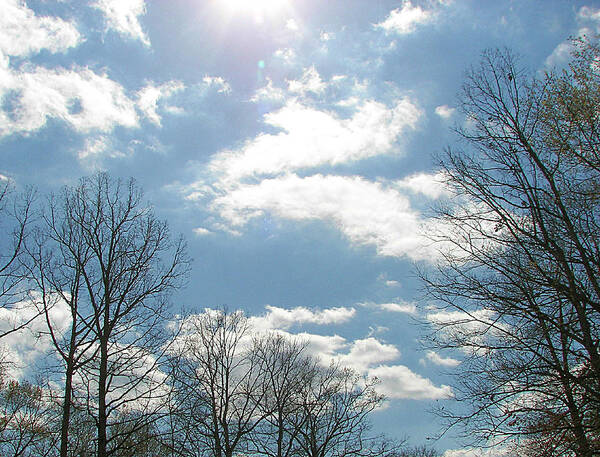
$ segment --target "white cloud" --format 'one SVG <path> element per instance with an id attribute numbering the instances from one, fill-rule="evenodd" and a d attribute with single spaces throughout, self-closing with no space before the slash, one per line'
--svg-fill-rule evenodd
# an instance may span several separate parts
<path id="1" fill-rule="evenodd" d="M 347 343 L 346 339 L 338 335 L 328 336 L 304 333 L 299 333 L 292 336 L 299 338 L 300 341 L 305 341 L 308 345 L 307 349 L 309 354 L 319 359 L 322 365 L 327 366 L 335 357 L 338 351 L 347 347 Z"/>
<path id="2" fill-rule="evenodd" d="M 52 343 L 48 334 L 46 322 L 44 316 L 38 316 L 25 328 L 7 335 L 0 340 L 0 344 L 2 361 L 10 364 L 8 370 L 11 377 L 18 379 L 25 374 L 27 367 L 32 365 L 37 358 L 46 353 L 51 348 Z M 26 323 L 39 314 L 33 301 L 22 301 L 9 308 L 0 308 L 0 334 Z M 49 317 L 57 337 L 65 333 L 71 324 L 70 310 L 64 301 L 59 300 L 55 297 L 48 302 L 56 302 L 49 312 Z M 33 294 L 32 300 L 38 300 L 39 296 Z"/>
<path id="3" fill-rule="evenodd" d="M 12 105 L 8 109 L 0 110 L 0 136 L 18 132 L 27 132 L 39 129 L 45 125 L 48 118 L 62 119 L 78 132 L 88 132 L 93 130 L 110 131 L 117 125 L 128 127 L 137 127 L 138 120 L 134 102 L 127 97 L 123 87 L 104 74 L 97 74 L 88 68 L 58 69 L 52 70 L 40 67 L 27 71 L 17 72 L 0 66 L 0 96 L 12 95 Z"/>
<path id="4" fill-rule="evenodd" d="M 330 176 L 316 175 L 304 178 L 292 174 L 273 179 L 266 179 L 257 185 L 243 185 L 215 199 L 210 207 L 235 227 L 243 226 L 251 219 L 268 212 L 282 218 L 294 220 L 323 220 L 333 223 L 351 242 L 361 245 L 374 245 L 380 255 L 391 256 L 407 256 L 413 259 L 428 259 L 433 253 L 425 247 L 427 241 L 420 234 L 423 222 L 417 212 L 411 208 L 409 200 L 395 189 L 387 187 L 381 183 L 371 182 L 359 177 Z"/>
<path id="5" fill-rule="evenodd" d="M 264 330 L 273 329 L 287 329 L 294 325 L 307 323 L 321 325 L 337 324 L 346 322 L 354 317 L 356 309 L 343 307 L 329 308 L 322 310 L 314 310 L 304 307 L 297 307 L 289 309 L 267 305 L 267 313 L 263 316 L 250 318 L 253 327 Z"/>
<path id="6" fill-rule="evenodd" d="M 74 24 L 55 17 L 37 17 L 34 12 L 26 6 L 25 2 L 17 0 L 0 0 L 0 54 L 12 56 L 24 56 L 39 52 L 44 49 L 54 53 L 63 52 L 78 45 L 82 39 Z"/>
<path id="7" fill-rule="evenodd" d="M 299 80 L 288 80 L 288 92 L 304 95 L 308 92 L 318 95 L 324 92 L 327 87 L 327 84 L 323 82 L 319 74 L 313 65 L 305 70 Z"/>
<path id="8" fill-rule="evenodd" d="M 509 330 L 506 325 L 497 320 L 497 315 L 493 310 L 485 309 L 478 309 L 470 312 L 458 311 L 449 311 L 443 310 L 427 314 L 426 319 L 437 328 L 439 335 L 452 341 L 459 341 L 462 351 L 467 354 L 471 354 L 482 353 L 491 350 L 488 340 L 504 335 Z"/>
<path id="9" fill-rule="evenodd" d="M 255 103 L 262 101 L 278 102 L 282 102 L 286 99 L 286 94 L 284 90 L 280 88 L 274 86 L 272 81 L 270 78 L 266 78 L 266 85 L 258 89 L 250 100 Z"/>
<path id="10" fill-rule="evenodd" d="M 571 58 L 571 54 L 574 49 L 574 47 L 571 42 L 563 42 L 558 45 L 553 51 L 546 59 L 545 64 L 546 66 L 551 68 L 556 66 L 560 66 L 566 64 Z"/>
<path id="11" fill-rule="evenodd" d="M 194 234 L 198 236 L 203 236 L 212 234 L 213 232 L 205 228 L 201 227 L 198 227 L 193 229 Z"/>
<path id="12" fill-rule="evenodd" d="M 147 46 L 150 46 L 150 41 L 142 28 L 138 18 L 146 13 L 146 6 L 144 0 L 98 0 L 91 5 L 103 12 L 107 22 L 107 26 L 122 35 L 130 38 L 139 40 Z"/>
<path id="13" fill-rule="evenodd" d="M 459 365 L 461 361 L 451 358 L 446 358 L 442 357 L 434 351 L 427 351 L 426 355 L 426 359 L 432 363 L 436 365 L 447 367 L 455 367 Z"/>
<path id="14" fill-rule="evenodd" d="M 596 27 L 600 27 L 600 9 L 595 8 L 587 6 L 582 6 L 577 14 L 577 19 L 581 21 L 590 21 L 598 23 Z"/>
<path id="15" fill-rule="evenodd" d="M 272 127 L 283 130 L 276 134 L 262 134 L 247 143 L 239 150 L 220 152 L 208 165 L 217 175 L 222 174 L 225 181 L 237 181 L 244 177 L 263 174 L 272 174 L 329 164 L 336 165 L 392 152 L 395 145 L 401 134 L 408 129 L 414 129 L 422 113 L 409 99 L 399 99 L 391 109 L 377 101 L 367 100 L 357 107 L 352 117 L 346 120 L 331 112 L 318 110 L 296 101 L 288 101 L 284 107 L 265 116 L 265 122 Z"/>
<path id="16" fill-rule="evenodd" d="M 385 344 L 370 336 L 369 338 L 356 340 L 353 342 L 349 352 L 336 358 L 345 366 L 350 367 L 360 372 L 366 371 L 369 367 L 397 359 L 400 355 L 400 351 L 394 346 L 390 344 Z"/>
<path id="17" fill-rule="evenodd" d="M 445 175 L 441 173 L 430 174 L 426 173 L 418 173 L 394 182 L 397 188 L 407 189 L 414 193 L 422 194 L 431 199 L 437 199 L 441 197 L 447 197 L 451 195 L 449 189 L 444 183 L 445 179 Z"/>
<path id="18" fill-rule="evenodd" d="M 159 100 L 168 98 L 175 93 L 184 89 L 185 87 L 182 82 L 174 81 L 170 81 L 166 83 L 158 86 L 153 83 L 149 84 L 138 92 L 138 107 L 142 112 L 150 121 L 159 126 L 161 125 L 161 118 L 158 112 L 159 104 Z M 165 106 L 164 109 L 169 112 L 173 112 L 173 107 Z"/>
<path id="19" fill-rule="evenodd" d="M 381 383 L 377 386 L 379 391 L 391 399 L 412 399 L 416 400 L 427 399 L 444 399 L 453 397 L 452 389 L 448 385 L 443 385 L 439 387 L 435 386 L 430 380 L 419 375 L 411 371 L 408 367 L 401 365 L 390 366 L 383 365 L 369 370 L 368 374 L 379 379 Z"/>
<path id="20" fill-rule="evenodd" d="M 435 16 L 433 12 L 422 9 L 420 6 L 415 6 L 409 1 L 404 0 L 401 8 L 392 10 L 387 18 L 382 22 L 375 25 L 389 33 L 392 32 L 399 34 L 408 34 L 414 32 L 417 26 L 432 22 Z"/>
<path id="21" fill-rule="evenodd" d="M 117 149 L 114 145 L 110 137 L 105 135 L 99 135 L 86 138 L 82 149 L 77 154 L 78 158 L 84 167 L 91 171 L 96 171 L 104 169 L 104 160 L 108 158 L 123 158 L 127 156 L 127 154 Z"/>
<path id="22" fill-rule="evenodd" d="M 220 93 L 227 94 L 231 92 L 231 87 L 227 81 L 224 78 L 220 77 L 205 75 L 203 78 L 203 82 L 209 87 L 215 88 L 219 94 Z"/>
<path id="23" fill-rule="evenodd" d="M 446 120 L 450 119 L 454 114 L 456 110 L 455 108 L 450 107 L 447 105 L 440 105 L 435 108 L 435 113 L 440 117 Z"/>
<path id="24" fill-rule="evenodd" d="M 416 304 L 415 306 L 413 303 L 400 303 L 402 304 L 394 303 L 385 303 L 377 305 L 382 309 L 393 312 L 410 314 L 414 316 L 417 312 Z"/>
<path id="25" fill-rule="evenodd" d="M 281 48 L 283 49 L 279 49 L 274 52 L 274 57 L 280 59 L 285 63 L 289 65 L 293 64 L 297 59 L 297 54 L 295 50 L 291 48 Z"/>

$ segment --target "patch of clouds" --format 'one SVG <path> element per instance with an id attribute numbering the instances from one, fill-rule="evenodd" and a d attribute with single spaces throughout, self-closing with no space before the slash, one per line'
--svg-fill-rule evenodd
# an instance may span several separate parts
<path id="1" fill-rule="evenodd" d="M 6 363 L 9 376 L 15 379 L 21 379 L 27 372 L 27 368 L 31 366 L 38 358 L 47 353 L 52 346 L 51 340 L 48 334 L 46 321 L 44 317 L 39 315 L 40 306 L 39 301 L 41 297 L 37 294 L 33 294 L 30 300 L 20 301 L 9 308 L 5 307 L 0 308 L 0 334 L 23 325 L 30 321 L 26 328 L 5 335 L 0 341 L 0 347 L 2 362 Z M 49 302 L 54 304 L 49 311 L 50 321 L 58 339 L 66 332 L 71 324 L 71 318 L 70 309 L 65 302 L 55 297 L 50 297 Z"/>
<path id="2" fill-rule="evenodd" d="M 323 366 L 328 366 L 336 356 L 339 351 L 347 347 L 347 340 L 339 335 L 322 335 L 302 333 L 290 335 L 302 341 L 306 342 L 307 346 L 307 353 L 317 358 Z"/>
<path id="3" fill-rule="evenodd" d="M 377 305 L 380 309 L 396 313 L 403 313 L 413 315 L 417 315 L 417 308 L 415 304 L 411 303 L 385 303 Z"/>
<path id="4" fill-rule="evenodd" d="M 383 343 L 373 337 L 369 337 L 365 339 L 355 340 L 352 344 L 348 353 L 338 356 L 337 360 L 345 366 L 351 367 L 359 372 L 365 372 L 371 367 L 386 362 L 394 360 L 400 357 L 400 351 L 393 345 Z"/>
<path id="5" fill-rule="evenodd" d="M 458 342 L 462 352 L 468 355 L 475 354 L 481 354 L 491 350 L 494 345 L 489 343 L 490 340 L 500 336 L 505 336 L 510 333 L 508 327 L 497 319 L 497 315 L 493 310 L 485 309 L 479 309 L 468 312 L 462 311 L 452 311 L 440 310 L 426 314 L 426 320 L 433 325 L 440 337 L 454 342 Z"/>
<path id="6" fill-rule="evenodd" d="M 408 130 L 414 130 L 421 116 L 421 111 L 408 97 L 395 101 L 391 108 L 377 101 L 367 100 L 357 107 L 350 118 L 342 118 L 334 112 L 316 109 L 296 100 L 290 100 L 281 108 L 264 116 L 266 124 L 281 131 L 275 134 L 261 134 L 249 141 L 238 150 L 219 152 L 208 166 L 215 174 L 222 175 L 226 182 L 235 182 L 245 177 L 264 174 L 275 174 L 322 165 L 338 165 L 392 152 L 402 133 Z"/>
<path id="7" fill-rule="evenodd" d="M 600 9 L 589 6 L 582 6 L 577 12 L 575 17 L 578 28 L 571 36 L 580 38 L 587 37 L 592 37 L 600 33 Z M 571 41 L 567 40 L 557 45 L 550 55 L 546 58 L 545 63 L 546 67 L 550 68 L 557 67 L 564 67 L 572 58 L 572 52 L 575 51 L 575 47 Z"/>
<path id="8" fill-rule="evenodd" d="M 273 82 L 270 78 L 266 78 L 267 83 L 256 91 L 250 101 L 256 103 L 263 102 L 263 101 L 284 103 L 287 96 L 286 92 L 282 89 L 274 86 Z"/>
<path id="9" fill-rule="evenodd" d="M 128 38 L 141 41 L 145 46 L 150 46 L 150 40 L 143 30 L 138 18 L 146 13 L 146 7 L 145 0 L 97 0 L 91 5 L 102 12 L 106 19 L 107 27 Z"/>
<path id="10" fill-rule="evenodd" d="M 444 183 L 447 179 L 443 173 L 417 173 L 395 182 L 396 188 L 406 189 L 414 193 L 423 195 L 431 199 L 438 199 L 442 197 L 447 197 L 451 196 L 450 190 L 448 188 Z"/>
<path id="11" fill-rule="evenodd" d="M 0 55 L 13 56 L 27 56 L 45 50 L 55 53 L 64 52 L 80 44 L 83 39 L 74 24 L 57 17 L 43 16 L 38 16 L 26 6 L 25 2 L 18 0 L 0 0 Z"/>
<path id="12" fill-rule="evenodd" d="M 447 105 L 440 105 L 435 108 L 435 114 L 445 120 L 451 119 L 454 114 L 455 114 L 456 110 L 456 109 Z"/>
<path id="13" fill-rule="evenodd" d="M 405 366 L 401 365 L 381 365 L 368 371 L 369 376 L 376 377 L 380 382 L 377 390 L 391 399 L 409 399 L 418 400 L 447 399 L 453 397 L 453 391 L 448 385 L 435 386 L 430 380 L 415 373 Z"/>
<path id="14" fill-rule="evenodd" d="M 267 305 L 267 313 L 263 316 L 249 318 L 253 327 L 261 330 L 278 329 L 288 329 L 295 325 L 306 324 L 327 325 L 338 324 L 346 322 L 353 318 L 356 312 L 354 308 L 338 307 L 325 309 L 321 310 L 317 309 L 313 310 L 305 307 L 297 307 L 289 309 Z"/>
<path id="15" fill-rule="evenodd" d="M 197 236 L 204 236 L 213 234 L 213 232 L 203 227 L 197 227 L 193 229 L 193 233 Z"/>
<path id="16" fill-rule="evenodd" d="M 322 80 L 320 75 L 317 71 L 314 66 L 305 69 L 300 79 L 288 81 L 288 91 L 293 94 L 305 95 L 309 92 L 318 95 L 323 93 L 327 87 L 327 84 Z"/>
<path id="17" fill-rule="evenodd" d="M 440 356 L 439 354 L 433 351 L 427 351 L 425 359 L 422 359 L 422 362 L 428 361 L 436 365 L 450 368 L 458 366 L 461 362 L 458 360 L 453 358 Z"/>
<path id="18" fill-rule="evenodd" d="M 297 54 L 295 50 L 291 48 L 283 48 L 276 50 L 273 54 L 275 58 L 282 60 L 286 65 L 291 65 L 296 62 L 298 58 Z"/>
<path id="19" fill-rule="evenodd" d="M 223 77 L 206 75 L 203 78 L 203 83 L 208 87 L 216 89 L 217 93 L 227 94 L 231 93 L 231 87 L 227 81 Z"/>
<path id="20" fill-rule="evenodd" d="M 378 254 L 385 256 L 404 256 L 417 260 L 430 258 L 433 251 L 427 249 L 428 240 L 421 235 L 421 226 L 423 222 L 418 212 L 412 208 L 408 199 L 397 190 L 378 182 L 372 182 L 356 176 L 315 175 L 303 178 L 290 174 L 278 178 L 266 179 L 255 185 L 242 185 L 215 199 L 210 207 L 235 228 L 243 226 L 251 219 L 263 215 L 267 212 L 282 218 L 293 220 L 322 220 L 332 223 L 352 242 L 358 245 L 374 245 Z"/>
<path id="21" fill-rule="evenodd" d="M 577 19 L 581 21 L 588 21 L 597 22 L 596 26 L 600 27 L 600 9 L 588 6 L 582 6 L 579 10 L 577 14 Z M 598 27 L 597 31 L 600 31 L 600 29 Z"/>
<path id="22" fill-rule="evenodd" d="M 148 119 L 157 126 L 161 126 L 161 117 L 158 112 L 159 106 L 159 102 L 164 99 L 167 99 L 177 92 L 184 90 L 185 88 L 184 84 L 178 81 L 170 81 L 161 85 L 155 85 L 154 83 L 150 83 L 140 90 L 137 95 L 138 100 L 137 104 L 138 108 L 144 115 Z M 177 113 L 180 109 L 166 105 L 161 108 L 170 113 Z"/>
<path id="23" fill-rule="evenodd" d="M 123 158 L 128 155 L 123 152 L 118 150 L 114 145 L 110 137 L 105 135 L 99 135 L 86 138 L 83 146 L 77 153 L 77 157 L 85 168 L 91 171 L 97 171 L 103 169 L 104 160 L 108 158 Z"/>
<path id="24" fill-rule="evenodd" d="M 413 33 L 418 26 L 430 23 L 435 19 L 435 14 L 433 11 L 424 9 L 419 6 L 414 6 L 411 1 L 404 0 L 401 6 L 403 7 L 392 10 L 386 19 L 380 23 L 376 24 L 375 26 L 382 29 L 387 33 L 394 33 L 402 35 Z"/>
<path id="25" fill-rule="evenodd" d="M 561 66 L 567 63 L 571 58 L 574 47 L 571 42 L 564 42 L 559 44 L 547 58 L 546 57 L 545 63 L 546 67 L 553 68 L 551 67 Z"/>
<path id="26" fill-rule="evenodd" d="M 63 120 L 79 133 L 87 133 L 93 130 L 108 132 L 118 125 L 131 128 L 139 125 L 134 101 L 127 96 L 123 87 L 105 74 L 98 74 L 87 68 L 51 69 L 40 67 L 24 71 L 13 71 L 0 65 L 0 96 L 4 96 L 8 93 L 13 94 L 11 106 L 3 106 L 0 112 L 0 137 L 14 133 L 35 131 L 43 127 L 49 118 L 55 118 Z"/>

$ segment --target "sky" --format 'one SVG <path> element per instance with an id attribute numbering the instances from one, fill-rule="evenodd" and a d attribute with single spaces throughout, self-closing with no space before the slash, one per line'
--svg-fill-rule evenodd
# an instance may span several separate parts
<path id="1" fill-rule="evenodd" d="M 172 298 L 174 309 L 226 308 L 245 312 L 259 329 L 277 329 L 309 339 L 313 351 L 325 360 L 333 358 L 381 381 L 380 389 L 388 398 L 385 408 L 373 414 L 374 430 L 418 444 L 429 443 L 449 457 L 481 455 L 463 448 L 452 432 L 433 442 L 441 424 L 429 410 L 453 399 L 452 378 L 448 371 L 460 365 L 461 353 L 438 353 L 422 347 L 423 334 L 445 316 L 424 298 L 414 268 L 430 268 L 439 258 L 426 235 L 439 229 L 431 217 L 431 207 L 448 196 L 435 165 L 435 155 L 458 142 L 451 129 L 464 122 L 456 100 L 466 71 L 487 48 L 511 48 L 538 75 L 568 62 L 570 47 L 567 37 L 600 33 L 600 2 L 559 0 L 395 0 L 0 0 L 0 179 L 22 189 L 33 184 L 43 196 L 101 170 L 121 178 L 135 177 L 160 217 L 168 220 L 173 234 L 184 234 L 194 263 L 187 287 Z M 27 365 L 41 352 L 17 337 L 5 342 Z"/>

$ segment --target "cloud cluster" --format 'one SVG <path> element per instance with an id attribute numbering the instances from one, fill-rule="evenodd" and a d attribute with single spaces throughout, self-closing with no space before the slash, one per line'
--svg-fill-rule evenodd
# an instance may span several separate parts
<path id="1" fill-rule="evenodd" d="M 3 55 L 8 56 L 25 56 L 37 53 L 45 49 L 53 53 L 65 51 L 76 46 L 82 41 L 82 37 L 74 24 L 59 18 L 51 17 L 39 17 L 20 0 L 0 0 L 0 42 L 0 61 Z"/>
<path id="2" fill-rule="evenodd" d="M 427 237 L 429 223 L 413 205 L 413 199 L 445 199 L 449 194 L 441 174 L 417 173 L 398 180 L 380 179 L 373 180 L 359 175 L 352 176 L 320 172 L 323 167 L 333 168 L 355 164 L 378 157 L 402 156 L 404 139 L 417 129 L 425 113 L 410 96 L 402 95 L 392 87 L 385 102 L 369 95 L 369 82 L 356 80 L 339 74 L 326 79 L 321 77 L 314 65 L 303 69 L 297 79 L 288 79 L 283 87 L 268 79 L 250 100 L 256 103 L 274 102 L 279 106 L 263 116 L 264 130 L 237 147 L 217 152 L 199 174 L 204 177 L 182 189 L 187 200 L 196 200 L 218 216 L 213 224 L 202 231 L 223 231 L 240 234 L 246 224 L 254 218 L 268 214 L 286 220 L 323 221 L 334 226 L 353 244 L 374 247 L 378 255 L 426 260 L 436 257 Z"/>
<path id="3" fill-rule="evenodd" d="M 150 40 L 142 29 L 141 25 L 138 18 L 146 13 L 146 9 L 145 0 L 97 0 L 92 5 L 103 13 L 106 19 L 107 27 L 126 37 L 141 41 L 145 46 L 150 46 Z"/>
<path id="4" fill-rule="evenodd" d="M 402 5 L 402 7 L 392 10 L 387 18 L 382 22 L 375 25 L 380 28 L 391 34 L 391 32 L 402 35 L 414 32 L 417 26 L 426 24 L 432 22 L 436 16 L 433 11 L 424 9 L 419 6 L 413 6 L 412 2 L 405 0 Z"/>
<path id="5" fill-rule="evenodd" d="M 410 200 L 396 189 L 393 185 L 370 181 L 358 176 L 314 175 L 302 178 L 292 173 L 276 178 L 266 179 L 257 184 L 241 184 L 224 194 L 214 199 L 210 207 L 220 214 L 229 224 L 239 228 L 253 218 L 268 212 L 279 217 L 292 220 L 323 220 L 334 224 L 353 244 L 375 246 L 378 254 L 386 256 L 407 256 L 413 259 L 428 259 L 433 253 L 425 248 L 428 242 L 422 235 L 424 222 L 417 211 L 411 207 Z"/>
<path id="6" fill-rule="evenodd" d="M 93 130 L 110 131 L 117 125 L 131 128 L 137 126 L 138 118 L 134 103 L 126 94 L 122 86 L 109 78 L 106 74 L 98 74 L 86 68 L 60 69 L 48 69 L 41 67 L 36 68 L 31 71 L 13 71 L 5 66 L 0 66 L 0 90 L 10 101 L 0 113 L 0 136 L 16 133 L 37 130 L 44 126 L 49 118 L 62 119 L 78 132 L 89 132 Z"/>
<path id="7" fill-rule="evenodd" d="M 253 328 L 259 331 L 278 331 L 280 334 L 306 341 L 310 353 L 321 360 L 324 365 L 336 361 L 371 377 L 376 377 L 380 382 L 378 389 L 390 399 L 410 399 L 417 400 L 450 398 L 454 395 L 449 385 L 435 386 L 430 380 L 415 373 L 409 368 L 403 365 L 389 365 L 400 357 L 400 351 L 394 345 L 383 342 L 372 336 L 352 341 L 338 335 L 324 335 L 304 332 L 292 333 L 288 330 L 306 323 L 328 326 L 344 323 L 354 317 L 357 312 L 352 308 L 332 308 L 320 310 L 312 310 L 302 307 L 287 309 L 268 305 L 266 315 L 250 317 L 250 322 Z"/>
<path id="8" fill-rule="evenodd" d="M 265 115 L 264 121 L 267 126 L 277 129 L 278 133 L 263 133 L 250 140 L 238 150 L 226 151 L 217 154 L 209 164 L 209 168 L 229 185 L 234 185 L 238 181 L 246 177 L 260 175 L 277 174 L 325 165 L 337 165 L 356 161 L 392 152 L 402 133 L 408 130 L 414 129 L 420 116 L 420 111 L 407 97 L 396 101 L 391 108 L 379 102 L 367 100 L 360 104 L 350 118 L 341 118 L 336 112 L 315 108 L 292 98 L 281 108 Z"/>

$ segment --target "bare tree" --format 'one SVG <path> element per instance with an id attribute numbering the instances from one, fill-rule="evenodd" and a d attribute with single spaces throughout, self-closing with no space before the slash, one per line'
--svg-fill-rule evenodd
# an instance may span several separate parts
<path id="1" fill-rule="evenodd" d="M 190 316 L 183 321 L 178 354 L 174 361 L 173 377 L 178 399 L 178 432 L 183 442 L 179 444 L 180 452 L 191 456 L 210 455 L 216 457 L 231 457 L 247 448 L 250 435 L 262 418 L 259 406 L 264 399 L 265 392 L 262 386 L 262 361 L 254 357 L 249 349 L 251 342 L 248 322 L 243 313 L 207 310 L 204 314 Z"/>
<path id="2" fill-rule="evenodd" d="M 480 67 L 470 70 L 462 92 L 462 109 L 466 117 L 465 126 L 456 130 L 466 146 L 461 150 L 448 149 L 440 164 L 456 197 L 438 212 L 441 230 L 436 236 L 444 258 L 436 272 L 422 272 L 429 296 L 448 309 L 432 316 L 436 329 L 433 340 L 437 347 L 459 349 L 465 355 L 454 390 L 469 410 L 440 412 L 451 424 L 462 423 L 470 436 L 489 443 L 511 442 L 526 443 L 548 433 L 567 436 L 560 454 L 587 457 L 598 454 L 598 423 L 590 418 L 599 407 L 600 239 L 597 156 L 600 143 L 596 104 L 598 96 L 597 49 L 580 41 L 581 53 L 568 72 L 535 80 L 509 51 L 485 51 Z"/>
<path id="3" fill-rule="evenodd" d="M 301 409 L 295 416 L 297 430 L 295 438 L 300 454 L 310 457 L 336 457 L 381 456 L 390 454 L 398 447 L 395 443 L 382 437 L 373 436 L 369 434 L 370 429 L 369 414 L 382 404 L 384 397 L 375 391 L 376 380 L 364 379 L 352 370 L 333 364 L 328 367 L 319 369 L 314 376 L 309 378 L 301 391 Z"/>
<path id="4" fill-rule="evenodd" d="M 128 441 L 130 435 L 148 427 L 153 418 L 152 412 L 160 409 L 160 396 L 164 395 L 165 375 L 160 369 L 169 336 L 166 332 L 168 295 L 179 287 L 189 268 L 189 263 L 183 239 L 171 240 L 167 223 L 156 218 L 151 207 L 143 201 L 143 194 L 133 179 L 126 183 L 102 173 L 81 180 L 78 186 L 65 188 L 59 196 L 51 198 L 39 230 L 41 234 L 31 249 L 29 272 L 41 294 L 50 335 L 65 367 L 66 374 L 63 404 L 61 455 L 67 456 L 69 419 L 72 394 L 84 394 L 81 398 L 95 424 L 98 456 L 105 457 L 117 453 Z M 68 306 L 71 319 L 70 331 L 62 334 L 54 327 L 49 314 L 51 308 L 60 304 Z M 146 414 L 124 414 L 144 408 Z"/>
<path id="5" fill-rule="evenodd" d="M 252 349 L 255 359 L 260 360 L 260 365 L 263 369 L 262 386 L 263 392 L 263 401 L 259 403 L 260 414 L 264 419 L 256 428 L 251 437 L 252 451 L 268 457 L 290 457 L 298 454 L 298 445 L 297 441 L 301 428 L 304 424 L 297 419 L 302 416 L 303 405 L 301 392 L 312 380 L 317 375 L 319 368 L 316 360 L 306 354 L 306 344 L 298 340 L 291 339 L 280 334 L 268 334 L 255 339 Z"/>
<path id="6" fill-rule="evenodd" d="M 0 182 L 0 221 L 1 227 L 0 244 L 0 309 L 11 309 L 24 301 L 25 297 L 22 285 L 24 278 L 20 263 L 32 216 L 31 211 L 35 193 L 30 189 L 21 194 L 15 194 L 10 181 Z M 0 338 L 24 328 L 38 316 L 34 313 L 29 318 L 17 320 L 8 323 L 8 328 L 0 330 Z"/>

